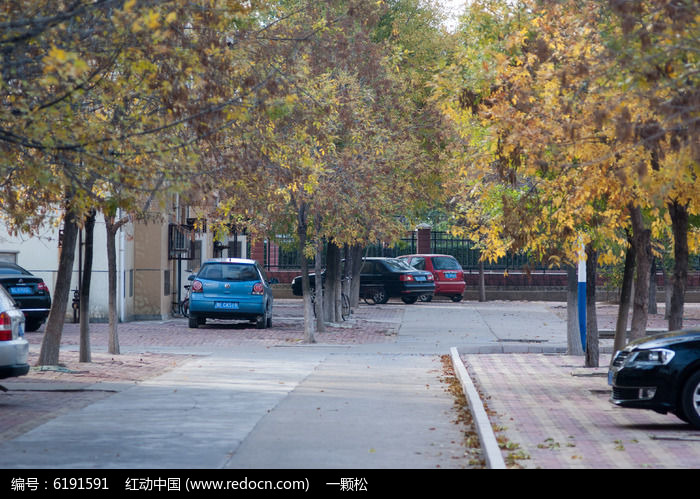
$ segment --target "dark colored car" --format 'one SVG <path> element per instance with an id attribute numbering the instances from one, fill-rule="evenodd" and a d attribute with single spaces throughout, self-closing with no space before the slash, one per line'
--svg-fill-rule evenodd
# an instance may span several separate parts
<path id="1" fill-rule="evenodd" d="M 672 413 L 695 427 L 700 429 L 700 330 L 685 330 L 646 337 L 631 342 L 622 350 L 615 353 L 608 375 L 608 381 L 612 388 L 611 402 L 619 406 L 633 408 L 650 409 L 660 413 Z"/>
<path id="2" fill-rule="evenodd" d="M 35 276 L 20 266 L 9 262 L 0 262 L 0 283 L 10 294 L 25 316 L 26 320 L 26 331 L 37 331 L 49 315 L 51 305 L 51 299 L 48 287 L 40 277 Z"/>
<path id="3" fill-rule="evenodd" d="M 435 284 L 435 290 L 434 295 L 439 296 L 449 296 L 453 302 L 458 302 L 463 299 L 463 295 L 466 285 L 462 267 L 454 257 L 450 255 L 434 254 L 415 254 L 409 255 L 399 256 L 398 259 L 403 260 L 411 266 L 417 269 L 430 271 L 433 275 Z"/>
<path id="4" fill-rule="evenodd" d="M 254 321 L 258 329 L 271 327 L 273 300 L 272 291 L 263 269 L 253 260 L 234 258 L 220 258 L 206 261 L 195 276 L 189 277 L 192 282 L 189 291 L 189 327 L 194 328 L 205 323 L 207 318 Z"/>
<path id="5" fill-rule="evenodd" d="M 3 287 L 0 287 L 0 379 L 19 376 L 27 374 L 30 368 L 28 361 L 29 344 L 24 337 L 25 316 L 16 306 L 11 296 L 7 293 Z"/>
<path id="6" fill-rule="evenodd" d="M 415 303 L 420 295 L 433 295 L 435 288 L 432 273 L 415 269 L 404 262 L 394 258 L 371 257 L 364 258 L 360 273 L 360 293 L 365 299 L 369 299 L 375 303 L 386 303 L 390 298 L 395 297 L 401 298 L 407 304 Z M 292 280 L 292 293 L 298 296 L 302 296 L 301 281 L 301 275 Z M 316 279 L 311 273 L 310 278 L 312 287 Z"/>

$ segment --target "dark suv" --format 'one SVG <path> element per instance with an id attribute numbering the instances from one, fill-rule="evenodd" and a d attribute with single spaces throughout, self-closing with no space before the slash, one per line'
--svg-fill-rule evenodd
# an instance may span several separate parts
<path id="1" fill-rule="evenodd" d="M 435 290 L 432 272 L 418 270 L 395 258 L 371 257 L 363 259 L 360 275 L 360 295 L 367 301 L 383 304 L 393 297 L 401 298 L 407 304 L 415 303 L 420 296 L 433 294 Z M 293 278 L 292 285 L 293 295 L 302 296 L 301 276 Z M 311 285 L 313 288 L 315 281 L 315 276 L 310 274 Z"/>

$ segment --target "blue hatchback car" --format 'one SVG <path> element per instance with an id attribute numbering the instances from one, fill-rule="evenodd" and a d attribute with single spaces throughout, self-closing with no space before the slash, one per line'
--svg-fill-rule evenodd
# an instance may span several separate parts
<path id="1" fill-rule="evenodd" d="M 273 295 L 266 274 L 259 264 L 254 260 L 235 258 L 221 258 L 205 261 L 196 275 L 190 277 L 189 320 L 189 328 L 195 328 L 205 323 L 207 318 L 234 320 L 247 320 L 255 322 L 257 328 L 262 329 L 272 326 Z"/>

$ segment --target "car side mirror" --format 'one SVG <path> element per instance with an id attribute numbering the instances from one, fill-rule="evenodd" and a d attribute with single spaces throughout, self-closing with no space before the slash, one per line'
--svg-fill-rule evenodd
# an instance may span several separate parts
<path id="1" fill-rule="evenodd" d="M 192 274 L 190 275 L 189 275 L 187 279 L 190 281 L 192 281 L 197 277 L 193 274 Z"/>

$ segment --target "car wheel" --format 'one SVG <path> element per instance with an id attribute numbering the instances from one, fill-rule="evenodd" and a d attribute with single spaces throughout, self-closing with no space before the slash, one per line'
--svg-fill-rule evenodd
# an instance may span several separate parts
<path id="1" fill-rule="evenodd" d="M 376 305 L 377 304 L 384 304 L 388 302 L 389 298 L 384 288 L 380 289 L 379 289 L 373 294 L 372 298 Z"/>
<path id="2" fill-rule="evenodd" d="M 433 295 L 429 294 L 424 294 L 419 297 L 420 301 L 424 302 L 428 302 L 432 301 Z"/>
<path id="3" fill-rule="evenodd" d="M 190 314 L 188 318 L 188 324 L 189 328 L 198 328 L 200 322 L 197 316 Z"/>
<path id="4" fill-rule="evenodd" d="M 263 315 L 258 316 L 256 319 L 256 328 L 259 329 L 263 329 L 267 327 L 269 316 L 267 307 L 266 307 Z"/>
<path id="5" fill-rule="evenodd" d="M 451 299 L 454 302 L 458 302 L 462 301 L 463 297 L 462 295 L 453 295 L 452 294 Z"/>
<path id="6" fill-rule="evenodd" d="M 415 297 L 401 297 L 402 301 L 406 304 L 414 304 L 417 300 L 419 298 Z"/>
<path id="7" fill-rule="evenodd" d="M 683 388 L 681 400 L 683 414 L 687 417 L 687 421 L 696 428 L 700 428 L 700 370 L 692 374 Z"/>

